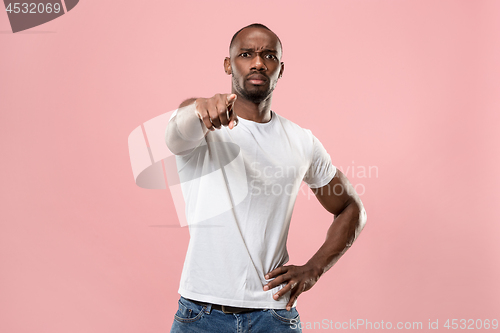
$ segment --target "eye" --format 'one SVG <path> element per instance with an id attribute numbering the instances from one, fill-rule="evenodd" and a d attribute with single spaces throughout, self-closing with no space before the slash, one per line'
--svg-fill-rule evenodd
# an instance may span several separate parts
<path id="1" fill-rule="evenodd" d="M 266 58 L 274 60 L 278 59 L 277 58 L 275 55 L 271 54 L 268 54 L 267 53 Z"/>
<path id="2" fill-rule="evenodd" d="M 240 56 L 243 57 L 248 57 L 251 55 L 247 52 L 243 52 L 245 53 L 241 53 Z"/>

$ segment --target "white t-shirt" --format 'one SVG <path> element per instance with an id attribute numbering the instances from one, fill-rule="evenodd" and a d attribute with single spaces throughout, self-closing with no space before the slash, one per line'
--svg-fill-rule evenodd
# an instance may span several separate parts
<path id="1" fill-rule="evenodd" d="M 240 307 L 284 309 L 289 300 L 290 291 L 277 301 L 272 296 L 286 284 L 263 292 L 263 287 L 268 281 L 264 277 L 268 272 L 287 263 L 289 258 L 286 247 L 286 242 L 294 204 L 302 181 L 306 182 L 313 189 L 328 184 L 336 172 L 329 155 L 320 142 L 308 129 L 304 129 L 272 111 L 271 121 L 264 124 L 240 118 L 238 125 L 232 129 L 226 127 L 207 133 L 196 148 L 185 155 L 176 155 L 176 162 L 186 207 L 186 215 L 189 226 L 190 240 L 181 277 L 179 292 L 185 298 L 217 304 Z"/>

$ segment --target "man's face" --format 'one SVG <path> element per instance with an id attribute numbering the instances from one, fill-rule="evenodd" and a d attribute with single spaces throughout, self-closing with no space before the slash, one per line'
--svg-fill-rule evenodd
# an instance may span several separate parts
<path id="1" fill-rule="evenodd" d="M 230 59 L 226 58 L 225 65 L 227 73 L 232 74 L 232 81 L 233 89 L 240 95 L 246 99 L 258 104 L 269 97 L 277 84 L 278 79 L 281 75 L 284 67 L 280 62 L 282 49 L 277 38 L 272 32 L 262 28 L 246 28 L 239 33 L 236 37 L 230 51 Z"/>

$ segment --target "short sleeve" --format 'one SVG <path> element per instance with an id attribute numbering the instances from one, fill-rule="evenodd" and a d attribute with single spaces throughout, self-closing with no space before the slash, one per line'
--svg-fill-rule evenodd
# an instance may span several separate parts
<path id="1" fill-rule="evenodd" d="M 336 167 L 332 164 L 330 156 L 325 149 L 319 140 L 308 130 L 309 133 L 312 137 L 313 144 L 312 151 L 312 156 L 311 163 L 308 169 L 305 174 L 303 181 L 308 184 L 309 188 L 318 188 L 326 185 L 332 180 L 336 173 Z"/>

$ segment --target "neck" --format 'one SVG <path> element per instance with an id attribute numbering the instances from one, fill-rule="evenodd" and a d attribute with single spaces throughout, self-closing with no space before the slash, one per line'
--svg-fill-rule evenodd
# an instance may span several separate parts
<path id="1" fill-rule="evenodd" d="M 233 93 L 237 94 L 237 98 L 234 104 L 234 109 L 238 117 L 248 120 L 260 123 L 265 123 L 271 121 L 271 107 L 272 93 L 263 101 L 257 104 L 254 103 L 244 98 L 244 97 L 233 91 Z"/>

